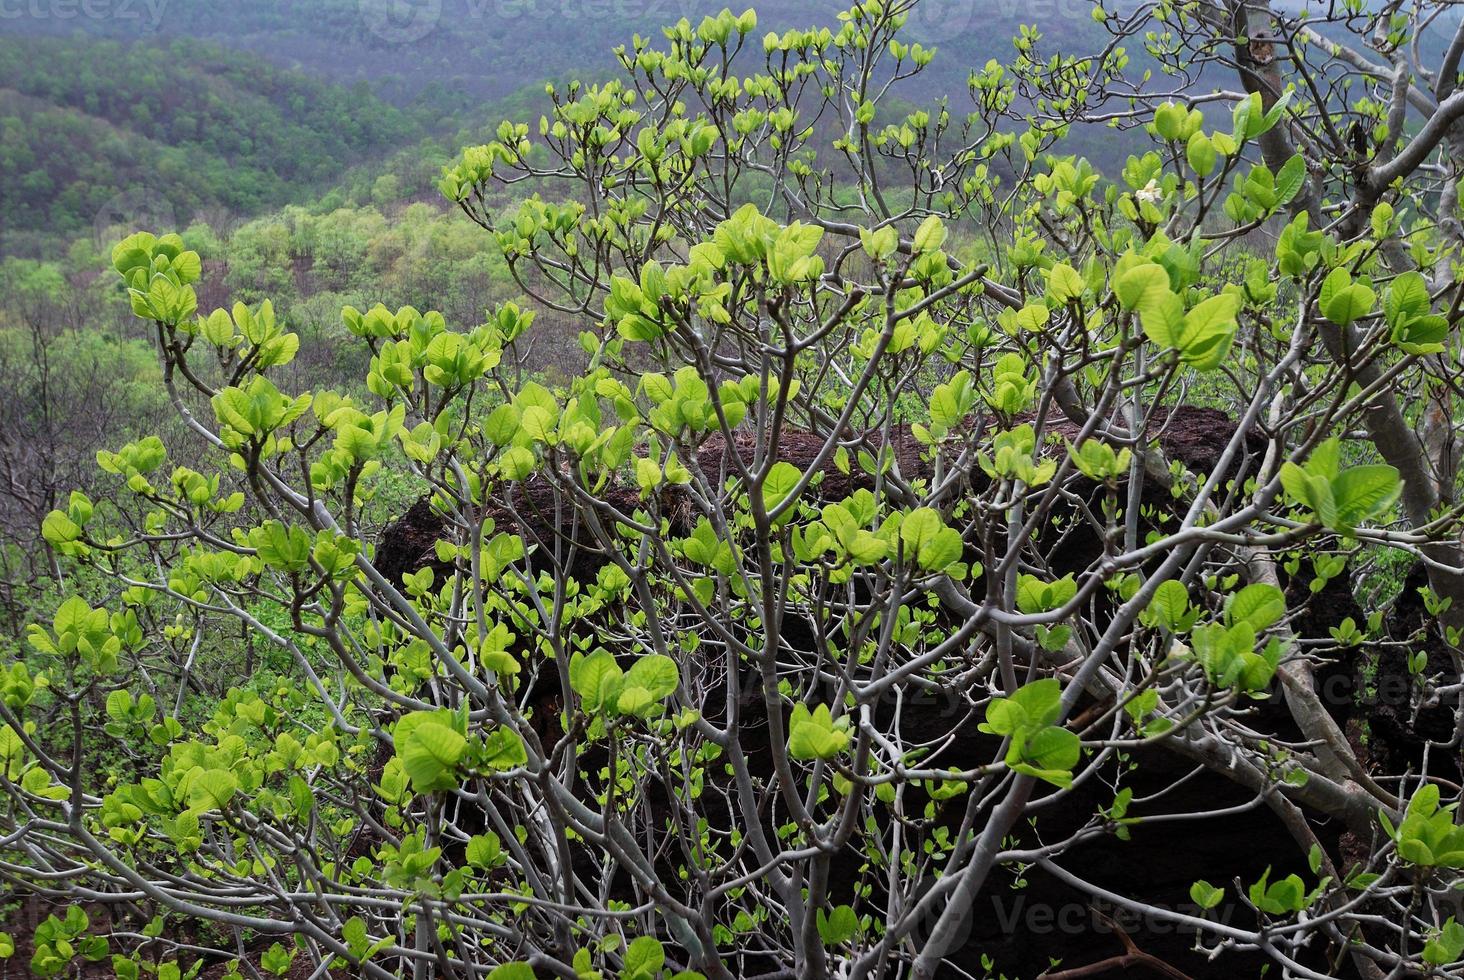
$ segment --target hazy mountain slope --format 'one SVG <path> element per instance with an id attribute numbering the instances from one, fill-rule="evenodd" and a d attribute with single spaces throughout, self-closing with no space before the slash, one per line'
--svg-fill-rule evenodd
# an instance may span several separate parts
<path id="1" fill-rule="evenodd" d="M 695 20 L 729 6 L 724 0 L 252 0 L 236 3 L 219 0 L 127 0 L 127 16 L 71 17 L 21 16 L 0 21 L 0 30 L 16 33 L 84 33 L 120 37 L 197 37 L 252 51 L 275 62 L 339 81 L 367 80 L 397 102 L 407 102 L 427 92 L 434 105 L 452 97 L 500 97 L 530 82 L 563 73 L 610 67 L 612 49 L 638 32 L 646 36 L 684 17 Z M 969 68 L 1012 55 L 1011 39 L 1023 23 L 1036 24 L 1048 38 L 1050 50 L 1074 54 L 1098 49 L 1105 34 L 1091 19 L 1087 0 L 1030 3 L 1017 0 L 927 0 L 916 11 L 907 29 L 912 37 L 942 50 L 924 88 L 929 94 L 960 92 Z M 757 8 L 761 31 L 835 24 L 837 15 L 849 5 L 845 0 L 740 0 L 731 6 Z"/>
<path id="2" fill-rule="evenodd" d="M 362 86 L 348 88 L 269 65 L 247 55 L 180 39 L 167 44 L 0 36 L 0 224 L 9 252 L 38 235 L 72 235 L 107 219 L 107 211 L 143 208 L 149 192 L 163 197 L 151 207 L 184 216 L 209 206 L 249 214 L 317 192 L 353 164 L 376 158 L 418 138 L 425 130 L 425 117 L 382 101 Z"/>
<path id="3" fill-rule="evenodd" d="M 346 184 L 346 200 L 428 193 L 438 165 L 462 143 L 476 141 L 498 118 L 536 119 L 543 106 L 541 82 L 550 78 L 603 76 L 614 69 L 612 49 L 637 33 L 658 38 L 662 26 L 722 9 L 718 0 L 248 0 L 119 0 L 99 16 L 47 17 L 45 4 L 17 8 L 19 16 L 0 18 L 0 253 L 35 253 L 39 246 L 133 217 L 182 222 L 211 210 L 245 217 Z M 1012 56 L 1011 39 L 1028 20 L 1044 31 L 1044 51 L 1097 51 L 1105 36 L 1082 0 L 1035 6 L 1004 0 L 926 0 L 907 27 L 909 35 L 939 49 L 931 70 L 901 87 L 900 97 L 919 102 L 947 96 L 958 109 L 966 104 L 965 81 L 972 68 Z M 815 24 L 836 25 L 842 1 L 772 0 L 758 4 L 759 33 Z M 1110 139 L 1079 139 L 1104 166 L 1120 147 Z M 755 40 L 747 68 L 763 57 Z"/>

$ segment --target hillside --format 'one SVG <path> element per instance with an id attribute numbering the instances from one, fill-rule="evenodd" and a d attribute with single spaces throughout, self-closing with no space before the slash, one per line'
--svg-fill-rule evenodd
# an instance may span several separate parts
<path id="1" fill-rule="evenodd" d="M 128 17 L 83 18 L 29 17 L 0 21 L 0 31 L 31 34 L 86 34 L 119 38 L 200 38 L 254 53 L 274 63 L 342 83 L 367 81 L 380 96 L 403 105 L 419 100 L 441 105 L 501 97 L 529 83 L 572 71 L 580 75 L 612 65 L 611 49 L 637 33 L 651 37 L 683 17 L 696 21 L 729 6 L 724 0 L 589 0 L 415 0 L 256 0 L 224 5 L 213 0 L 169 0 L 154 13 L 147 3 L 137 3 Z M 942 50 L 933 70 L 909 91 L 932 95 L 962 92 L 969 69 L 1012 55 L 1012 39 L 1024 24 L 1034 24 L 1045 36 L 1051 50 L 1072 54 L 1100 49 L 1107 35 L 1089 17 L 1086 3 L 1032 4 L 990 3 L 985 0 L 937 0 L 918 7 L 906 29 L 909 38 Z M 760 31 L 835 24 L 837 15 L 849 5 L 841 0 L 745 0 L 734 7 L 756 7 Z"/>
<path id="2" fill-rule="evenodd" d="M 0 209 L 4 252 L 23 252 L 40 237 L 63 237 L 134 217 L 140 207 L 150 216 L 184 218 L 207 209 L 245 215 L 311 196 L 352 166 L 418 139 L 436 124 L 430 109 L 397 107 L 375 96 L 363 85 L 346 87 L 198 41 L 147 42 L 0 36 L 0 170 L 7 174 Z M 168 186 L 167 198 L 149 197 L 150 189 Z"/>
<path id="3" fill-rule="evenodd" d="M 342 189 L 340 200 L 412 200 L 429 194 L 437 170 L 462 144 L 483 138 L 478 130 L 505 117 L 532 121 L 542 109 L 542 82 L 572 73 L 590 77 L 612 68 L 611 47 L 638 34 L 652 36 L 681 17 L 697 19 L 724 6 L 715 0 L 654 0 L 633 4 L 578 4 L 540 0 L 439 0 L 398 7 L 381 0 L 271 0 L 227 5 L 201 0 L 174 0 L 162 7 L 134 6 L 130 16 L 66 18 L 31 16 L 0 20 L 0 147 L 0 254 L 29 254 L 86 233 L 102 238 L 118 225 L 185 224 L 195 217 L 241 219 Z M 1087 17 L 954 0 L 918 7 L 908 34 L 939 50 L 932 69 L 902 88 L 904 97 L 965 103 L 965 79 L 972 68 L 1011 55 L 1011 39 L 1025 19 L 1037 22 L 1047 50 L 1074 52 L 1100 48 L 1104 32 Z M 841 4 L 779 1 L 757 5 L 760 31 L 835 22 Z M 1105 165 L 1127 144 L 1079 133 L 1073 143 Z"/>

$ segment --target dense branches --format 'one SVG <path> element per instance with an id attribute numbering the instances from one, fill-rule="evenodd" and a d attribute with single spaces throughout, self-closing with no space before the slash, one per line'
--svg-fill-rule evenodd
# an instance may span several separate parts
<path id="1" fill-rule="evenodd" d="M 214 462 L 170 470 L 163 442 L 144 439 L 98 457 L 124 488 L 106 505 L 78 494 L 45 520 L 49 545 L 115 588 L 64 602 L 4 682 L 5 874 L 41 889 L 124 901 L 161 916 L 137 956 L 198 952 L 287 970 L 292 956 L 363 975 L 933 977 L 992 967 L 966 939 L 973 903 L 1036 877 L 1193 932 L 1201 950 L 1299 977 L 1449 975 L 1464 954 L 1454 903 L 1464 856 L 1460 825 L 1459 507 L 1454 500 L 1457 361 L 1455 94 L 1417 67 L 1418 8 L 1291 20 L 1237 0 L 1100 14 L 1115 42 L 1096 56 L 1049 55 L 1025 32 L 1012 63 L 974 71 L 967 103 L 906 110 L 891 99 L 932 57 L 901 38 L 910 3 L 863 3 L 830 27 L 758 37 L 755 15 L 725 13 L 622 49 L 616 81 L 556 88 L 538 124 L 509 122 L 443 172 L 440 189 L 495 240 L 528 303 L 503 303 L 472 329 L 415 308 L 345 308 L 344 324 L 370 354 L 364 392 L 296 391 L 281 381 L 301 342 L 269 303 L 199 311 L 200 258 L 177 236 L 134 235 L 112 254 L 135 313 L 155 331 L 167 395 Z M 1152 827 L 1265 809 L 1294 848 L 1296 869 L 1191 886 L 1186 910 L 1099 880 L 1082 855 Z M 241 626 L 287 659 L 294 684 L 232 691 L 200 727 L 167 712 L 200 637 Z M 1378 765 L 1353 710 L 1319 680 L 1336 670 L 1395 682 L 1426 735 Z M 1428 616 L 1418 634 L 1388 635 L 1381 615 L 1328 616 L 1320 598 L 1420 561 Z M 1143 131 L 1153 147 L 1107 178 L 1061 148 L 1069 126 L 1102 120 Z M 528 377 L 526 354 L 540 309 L 578 321 L 584 368 L 553 381 Z M 84 718 L 100 704 L 138 767 L 109 786 L 91 780 Z M 371 542 L 360 509 L 391 478 L 426 498 L 406 532 Z M 1131 76 L 1123 44 L 1137 41 L 1192 79 L 1172 92 Z M 527 183 L 542 190 L 503 214 L 497 190 Z M 1238 804 L 1183 796 L 1192 780 Z M 188 942 L 178 923 L 208 923 L 209 939 Z M 1197 94 L 1221 70 L 1237 89 Z M 1321 54 L 1335 33 L 1365 45 Z"/>

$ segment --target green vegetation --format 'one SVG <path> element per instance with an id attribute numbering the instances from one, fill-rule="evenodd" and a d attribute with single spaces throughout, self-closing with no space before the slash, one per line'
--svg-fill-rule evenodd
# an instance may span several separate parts
<path id="1" fill-rule="evenodd" d="M 0 403 L 0 428 L 11 435 L 0 444 L 0 538 L 0 633 L 18 640 L 32 611 L 50 602 L 55 584 L 40 536 L 41 519 L 76 489 L 99 489 L 96 452 L 161 431 L 172 440 L 189 438 L 167 407 L 151 338 L 134 327 L 110 274 L 110 246 L 100 251 L 88 235 L 74 241 L 59 259 L 0 259 L 0 381 L 10 396 Z M 303 387 L 337 387 L 367 395 L 362 375 L 370 359 L 341 322 L 343 305 L 368 309 L 379 304 L 441 308 L 456 324 L 480 319 L 488 306 L 520 296 L 494 243 L 443 204 L 346 204 L 348 192 L 338 191 L 312 208 L 293 207 L 234 227 L 217 230 L 200 220 L 186 229 L 183 237 L 208 261 L 200 292 L 255 303 L 270 298 L 302 341 L 301 350 L 286 368 L 291 383 Z M 572 370 L 576 331 L 565 319 L 546 315 L 540 323 L 539 371 Z M 408 507 L 412 498 L 387 492 L 375 512 L 384 522 Z M 360 191 L 369 202 L 369 184 Z"/>
<path id="2" fill-rule="evenodd" d="M 423 136 L 436 118 L 432 110 L 402 110 L 374 96 L 362 85 L 347 89 L 273 67 L 259 59 L 192 42 L 176 41 L 167 46 L 43 38 L 0 37 L 0 161 L 10 192 L 0 199 L 0 219 L 9 252 L 23 251 L 111 223 L 155 217 L 160 209 L 180 218 L 212 210 L 247 216 L 316 194 L 339 179 L 342 169 L 381 157 L 386 150 Z"/>
<path id="3" fill-rule="evenodd" d="M 553 82 L 505 102 L 509 117 L 446 154 L 429 113 L 287 72 L 253 76 L 241 54 L 77 39 L 33 43 L 98 54 L 94 69 L 32 78 L 7 61 L 12 145 L 59 159 L 13 173 L 33 255 L 0 263 L 0 869 L 16 905 L 66 904 L 0 934 L 0 955 L 39 976 L 324 976 L 681 980 L 1089 976 L 1141 967 L 1174 976 L 1449 977 L 1463 969 L 1464 504 L 1459 503 L 1464 149 L 1463 45 L 1419 36 L 1452 21 L 1441 7 L 1348 5 L 1314 22 L 1227 0 L 1224 18 L 1169 4 L 1093 12 L 1058 40 L 1018 27 L 1010 54 L 942 92 L 928 4 L 866 0 L 812 27 L 729 9 L 633 38 L 601 81 Z M 179 221 L 99 243 L 75 207 L 107 160 L 135 168 L 107 186 Z M 79 119 L 126 133 L 119 143 L 51 147 L 37 127 Z M 1237 89 L 1197 96 L 1185 72 L 1204 58 Z M 219 19 L 294 32 L 282 4 Z M 1093 154 L 1084 134 L 1106 123 L 1129 133 Z M 342 117 L 372 106 L 386 114 L 337 133 Z M 349 5 L 319 3 L 320 24 L 344 23 Z M 482 42 L 539 46 L 536 31 Z M 468 43 L 450 21 L 440 49 Z"/>

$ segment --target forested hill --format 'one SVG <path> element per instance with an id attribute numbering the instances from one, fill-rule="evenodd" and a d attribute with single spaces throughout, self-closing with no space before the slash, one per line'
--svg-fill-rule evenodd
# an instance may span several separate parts
<path id="1" fill-rule="evenodd" d="M 397 107 L 375 96 L 366 85 L 343 86 L 196 40 L 132 42 L 95 39 L 0 36 L 0 171 L 6 175 L 0 210 L 5 252 L 25 251 L 28 238 L 75 235 L 111 219 L 126 219 L 151 189 L 168 188 L 164 206 L 180 218 L 213 208 L 246 215 L 313 195 L 348 167 L 408 144 L 439 123 L 432 109 Z"/>
<path id="2" fill-rule="evenodd" d="M 694 21 L 727 5 L 720 0 L 292 0 L 119 0 L 98 16 L 42 16 L 50 8 L 30 7 L 0 23 L 0 255 L 39 255 L 82 234 L 100 238 L 121 227 L 182 227 L 197 218 L 249 219 L 289 203 L 318 202 L 333 189 L 347 188 L 327 200 L 418 199 L 430 192 L 437 169 L 460 145 L 483 138 L 483 128 L 504 118 L 535 120 L 543 107 L 542 83 L 570 74 L 590 79 L 613 69 L 612 48 L 637 34 L 652 38 L 684 16 Z M 906 33 L 938 51 L 933 67 L 901 90 L 905 98 L 963 103 L 970 71 L 1013 54 L 1012 39 L 1030 21 L 1041 34 L 1044 52 L 1099 51 L 1106 36 L 1083 0 L 1036 6 L 983 0 L 934 0 L 917 8 Z M 813 25 L 836 27 L 841 4 L 804 0 L 758 2 L 759 33 Z M 1101 163 L 1114 164 L 1121 144 L 1076 133 L 1072 145 Z"/>
<path id="3" fill-rule="evenodd" d="M 379 95 L 403 104 L 422 99 L 438 105 L 469 99 L 499 98 L 534 82 L 572 71 L 579 77 L 612 64 L 611 49 L 637 34 L 659 38 L 661 29 L 685 17 L 695 22 L 730 5 L 726 0 L 247 0 L 115 0 L 111 16 L 61 18 L 33 16 L 0 21 L 0 29 L 12 33 L 89 35 L 122 38 L 202 38 L 254 53 L 275 63 L 341 82 L 368 81 Z M 1024 23 L 1037 26 L 1053 50 L 1071 54 L 1098 51 L 1107 35 L 1092 19 L 1089 0 L 1054 0 L 1030 4 L 1019 0 L 932 0 L 916 8 L 905 31 L 908 39 L 939 48 L 943 55 L 916 85 L 927 94 L 963 92 L 968 72 L 992 59 L 1007 60 Z M 836 15 L 848 5 L 840 0 L 736 0 L 731 7 L 755 7 L 759 17 L 758 33 L 821 25 L 837 27 Z"/>

